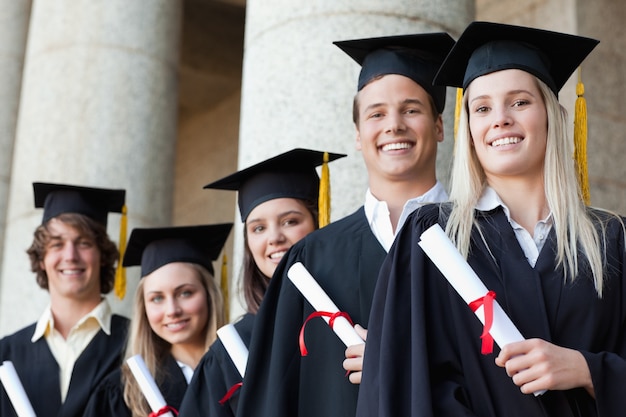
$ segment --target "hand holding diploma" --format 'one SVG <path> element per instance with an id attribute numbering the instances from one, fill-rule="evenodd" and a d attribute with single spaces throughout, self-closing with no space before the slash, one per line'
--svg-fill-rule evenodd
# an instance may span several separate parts
<path id="1" fill-rule="evenodd" d="M 306 269 L 302 263 L 298 262 L 289 268 L 287 274 L 289 278 L 312 306 L 319 312 L 328 313 L 322 316 L 341 340 L 347 347 L 364 343 L 364 340 L 358 335 L 350 321 L 342 314 L 334 303 L 322 289 L 317 282 Z M 331 324 L 331 318 L 334 320 Z"/>
<path id="2" fill-rule="evenodd" d="M 36 417 L 35 413 L 13 365 L 11 361 L 4 361 L 0 368 L 0 379 L 15 410 L 18 417 Z"/>
<path id="3" fill-rule="evenodd" d="M 476 301 L 485 299 L 494 295 L 486 287 L 455 247 L 439 225 L 435 224 L 422 233 L 418 244 L 424 251 L 456 291 L 470 307 L 473 303 L 476 308 L 472 308 L 480 321 L 485 325 L 485 309 L 483 305 L 476 306 Z M 492 298 L 493 304 L 492 320 L 489 332 L 495 341 L 501 348 L 507 344 L 526 340 L 496 300 Z M 534 395 L 539 395 L 546 391 L 537 391 Z"/>
<path id="4" fill-rule="evenodd" d="M 353 384 L 357 385 L 361 383 L 362 376 L 363 362 L 365 347 L 365 343 L 354 345 L 347 347 L 345 354 L 346 359 L 344 360 L 343 365 L 344 369 L 349 373 L 349 381 Z M 356 324 L 355 329 L 359 335 L 365 341 L 367 337 L 367 330 L 358 324 Z"/>
<path id="5" fill-rule="evenodd" d="M 140 355 L 136 355 L 127 359 L 126 362 L 129 367 L 148 403 L 153 412 L 150 416 L 161 416 L 174 417 L 172 412 L 168 411 L 169 407 L 166 403 L 164 398 L 152 376 L 146 366 L 144 361 Z"/>

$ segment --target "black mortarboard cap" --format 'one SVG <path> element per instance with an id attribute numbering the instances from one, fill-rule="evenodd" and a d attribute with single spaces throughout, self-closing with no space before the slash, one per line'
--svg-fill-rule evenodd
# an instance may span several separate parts
<path id="1" fill-rule="evenodd" d="M 466 88 L 471 81 L 485 74 L 507 69 L 519 69 L 534 75 L 547 84 L 556 96 L 570 76 L 600 41 L 594 39 L 540 29 L 489 22 L 473 22 L 465 29 L 442 65 L 435 79 L 435 84 Z"/>
<path id="2" fill-rule="evenodd" d="M 222 178 L 203 187 L 203 188 L 229 190 L 239 190 L 238 203 L 242 221 L 245 221 L 251 211 L 258 205 L 269 200 L 280 198 L 294 198 L 318 202 L 320 181 L 315 168 L 323 163 L 324 152 L 306 149 L 297 148 L 266 160 Z M 327 153 L 329 162 L 346 156 L 345 154 Z"/>
<path id="3" fill-rule="evenodd" d="M 405 76 L 413 80 L 428 92 L 433 98 L 438 112 L 442 114 L 445 104 L 446 87 L 432 85 L 432 81 L 442 62 L 454 44 L 453 38 L 445 32 L 416 34 L 360 39 L 333 42 L 334 44 L 355 60 L 362 67 L 359 77 L 357 91 L 359 91 L 373 79 L 379 76 L 389 74 L 396 74 Z"/>
<path id="4" fill-rule="evenodd" d="M 108 189 L 59 184 L 34 182 L 33 184 L 35 207 L 44 209 L 42 224 L 54 217 L 64 213 L 76 213 L 84 215 L 105 226 L 107 225 L 107 216 L 109 212 L 116 212 L 121 213 L 125 203 L 125 190 L 121 189 Z"/>
<path id="5" fill-rule="evenodd" d="M 232 227 L 232 222 L 223 224 L 187 226 L 159 228 L 136 228 L 132 230 L 123 261 L 125 267 L 141 265 L 141 276 L 145 276 L 167 264 L 175 262 L 187 262 L 202 265 L 214 275 L 212 261 L 217 259 L 227 239 Z"/>

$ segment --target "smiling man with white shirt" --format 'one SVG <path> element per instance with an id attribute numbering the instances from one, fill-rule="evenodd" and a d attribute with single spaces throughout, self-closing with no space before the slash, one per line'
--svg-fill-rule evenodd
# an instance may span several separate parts
<path id="1" fill-rule="evenodd" d="M 305 337 L 308 356 L 302 358 L 298 345 L 298 337 L 303 325 L 313 310 L 287 278 L 287 271 L 295 262 L 302 262 L 341 311 L 347 312 L 355 323 L 367 327 L 371 302 L 381 264 L 393 242 L 395 235 L 410 212 L 424 203 L 445 201 L 448 195 L 436 178 L 436 160 L 437 146 L 443 139 L 442 113 L 447 89 L 431 85 L 436 71 L 455 41 L 445 32 L 343 41 L 335 44 L 362 66 L 353 107 L 357 149 L 362 153 L 368 173 L 368 187 L 364 205 L 354 213 L 310 234 L 292 247 L 275 272 L 257 316 L 237 415 L 246 416 L 296 417 L 311 416 L 350 416 L 355 414 L 364 344 L 346 348 L 323 320 L 313 320 L 307 323 Z M 350 358 L 344 363 L 346 352 Z M 347 378 L 346 371 L 354 372 Z"/>
<path id="2" fill-rule="evenodd" d="M 105 375 L 120 366 L 128 324 L 128 320 L 112 313 L 109 305 L 103 295 L 111 291 L 114 285 L 115 263 L 119 256 L 117 248 L 107 235 L 106 228 L 108 212 L 122 212 L 126 191 L 74 186 L 61 184 L 34 183 L 35 207 L 44 209 L 42 224 L 35 231 L 32 246 L 27 250 L 39 286 L 49 292 L 50 304 L 37 322 L 0 340 L 0 360 L 12 362 L 36 414 L 68 417 L 81 415 L 91 392 Z M 4 390 L 0 394 L 0 416 L 17 416 Z"/>

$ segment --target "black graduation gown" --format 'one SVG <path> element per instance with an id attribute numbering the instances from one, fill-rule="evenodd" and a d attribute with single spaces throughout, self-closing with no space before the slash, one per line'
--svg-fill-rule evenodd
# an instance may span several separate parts
<path id="1" fill-rule="evenodd" d="M 301 357 L 298 342 L 299 332 L 305 320 L 314 310 L 287 277 L 287 269 L 297 261 L 301 261 L 341 311 L 348 312 L 354 322 L 367 327 L 371 302 L 379 269 L 387 253 L 370 230 L 363 207 L 353 214 L 308 235 L 292 247 L 277 269 L 271 281 L 256 319 L 251 342 L 245 380 L 241 392 L 237 416 L 293 417 L 350 416 L 355 415 L 358 386 L 350 383 L 342 366 L 346 348 L 322 318 L 312 320 L 306 325 L 305 338 L 308 356 Z"/>
<path id="2" fill-rule="evenodd" d="M 82 415 L 90 394 L 105 376 L 120 366 L 125 345 L 129 319 L 113 314 L 111 324 L 111 335 L 107 336 L 102 330 L 98 332 L 76 361 L 65 401 L 61 403 L 59 368 L 44 337 L 32 344 L 31 339 L 37 324 L 31 325 L 0 340 L 0 360 L 12 362 L 36 414 L 40 416 L 74 417 Z M 4 417 L 17 416 L 3 387 L 0 394 L 0 415 Z"/>
<path id="3" fill-rule="evenodd" d="M 626 319 L 625 252 L 623 227 L 615 217 L 607 221 L 607 271 L 602 300 L 597 297 L 590 273 L 584 267 L 574 282 L 564 281 L 562 269 L 556 270 L 556 251 L 554 229 L 547 240 L 534 268 L 529 265 L 502 208 L 476 214 L 489 250 L 478 233 L 474 230 L 468 262 L 489 290 L 495 291 L 497 300 L 525 338 L 541 338 L 557 345 L 579 350 L 587 360 L 595 389 L 595 401 L 582 389 L 548 392 L 541 396 L 522 394 L 505 371 L 493 362 L 500 349 L 494 343 L 494 353 L 487 355 L 480 354 L 482 325 L 417 244 L 421 233 L 436 222 L 444 225 L 437 206 L 428 206 L 414 213 L 398 236 L 382 268 L 373 303 L 357 415 L 386 417 L 397 416 L 505 416 L 509 417 L 550 416 L 621 416 L 626 408 Z"/>
<path id="4" fill-rule="evenodd" d="M 112 416 L 116 417 L 131 417 L 132 413 L 124 401 L 123 396 L 124 389 L 121 379 L 121 371 L 119 367 L 117 370 L 107 376 L 92 394 L 87 405 L 83 417 L 90 417 Z M 182 401 L 187 385 L 186 380 L 179 365 L 171 355 L 167 355 L 162 366 L 166 375 L 163 381 L 157 381 L 157 385 L 168 405 L 178 410 Z"/>
<path id="5" fill-rule="evenodd" d="M 221 417 L 235 416 L 240 392 L 237 390 L 224 405 L 218 403 L 232 387 L 241 382 L 242 378 L 221 341 L 217 339 L 203 357 L 197 367 L 184 397 L 179 412 L 179 417 L 198 417 L 202 416 Z M 255 319 L 255 315 L 248 313 L 234 325 L 245 345 L 249 346 Z"/>

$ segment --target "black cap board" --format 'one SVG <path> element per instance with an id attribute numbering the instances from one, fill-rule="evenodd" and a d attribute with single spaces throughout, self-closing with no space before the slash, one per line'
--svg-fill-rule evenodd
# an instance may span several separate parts
<path id="1" fill-rule="evenodd" d="M 435 84 L 466 88 L 475 79 L 486 74 L 507 69 L 519 69 L 534 75 L 547 84 L 556 95 L 574 71 L 599 42 L 595 39 L 539 29 L 488 22 L 472 22 L 463 32 L 442 65 L 435 79 Z"/>
<path id="2" fill-rule="evenodd" d="M 444 32 L 429 33 L 369 38 L 333 42 L 342 50 L 362 66 L 358 82 L 357 91 L 359 91 L 372 80 L 382 75 L 393 74 L 403 75 L 413 80 L 423 88 L 433 97 L 438 113 L 442 113 L 445 106 L 446 87 L 432 85 L 432 81 L 442 62 L 454 44 L 453 38 Z"/>
<path id="3" fill-rule="evenodd" d="M 297 148 L 266 160 L 222 178 L 202 187 L 206 189 L 239 190 L 238 203 L 242 221 L 246 220 L 250 212 L 259 204 L 277 198 L 294 198 L 313 201 L 317 204 L 318 199 L 320 182 L 315 167 L 323 164 L 324 152 L 307 149 Z M 328 162 L 347 156 L 345 154 L 328 153 Z"/>
<path id="4" fill-rule="evenodd" d="M 35 182 L 33 184 L 35 207 L 44 209 L 42 223 L 45 223 L 52 218 L 64 213 L 76 213 L 84 215 L 105 226 L 107 225 L 107 216 L 109 212 L 116 212 L 121 213 L 125 202 L 125 190 L 121 189 L 108 189 L 59 184 Z"/>
<path id="5" fill-rule="evenodd" d="M 232 227 L 232 222 L 223 224 L 186 226 L 159 228 L 134 228 L 131 234 L 123 261 L 125 267 L 141 265 L 141 277 L 146 276 L 164 265 L 175 262 L 186 262 L 202 265 L 214 274 L 212 261 L 217 259 L 227 239 Z"/>

